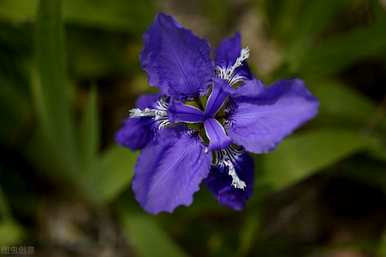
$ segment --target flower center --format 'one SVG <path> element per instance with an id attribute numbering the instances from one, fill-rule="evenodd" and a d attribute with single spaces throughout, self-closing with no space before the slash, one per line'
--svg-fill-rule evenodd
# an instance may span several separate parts
<path id="1" fill-rule="evenodd" d="M 219 79 L 214 82 L 204 109 L 202 102 L 205 102 L 205 97 L 197 100 L 202 104 L 199 104 L 200 108 L 177 101 L 172 101 L 168 109 L 168 115 L 170 122 L 175 123 L 200 124 L 205 132 L 204 136 L 209 143 L 208 148 L 211 150 L 220 150 L 225 148 L 231 144 L 231 140 L 228 136 L 220 119 L 218 115 L 225 105 L 229 95 L 223 86 L 230 86 L 224 81 Z"/>

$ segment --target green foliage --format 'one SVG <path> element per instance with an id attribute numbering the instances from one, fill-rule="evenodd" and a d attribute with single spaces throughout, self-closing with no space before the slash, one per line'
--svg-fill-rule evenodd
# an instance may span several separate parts
<path id="1" fill-rule="evenodd" d="M 108 202 L 112 200 L 128 186 L 134 173 L 133 170 L 137 155 L 132 153 L 128 150 L 123 148 L 114 146 L 110 149 L 106 150 L 100 158 L 94 159 L 92 164 L 77 178 L 81 180 L 83 188 L 90 199 L 99 204 Z"/>
<path id="2" fill-rule="evenodd" d="M 336 73 L 347 67 L 352 63 L 369 57 L 373 57 L 386 52 L 386 41 L 384 34 L 385 23 L 381 23 L 370 27 L 364 27 L 356 28 L 346 33 L 324 41 L 323 43 L 309 51 L 312 51 L 312 53 L 305 51 L 303 52 L 304 58 L 295 61 L 293 65 L 306 74 L 312 74 L 315 76 L 328 76 Z"/>
<path id="3" fill-rule="evenodd" d="M 141 215 L 129 214 L 123 213 L 121 219 L 127 236 L 130 240 L 134 246 L 139 257 L 161 257 L 165 256 L 174 257 L 188 257 L 157 224 L 154 220 L 149 217 Z"/>
<path id="4" fill-rule="evenodd" d="M 259 157 L 264 171 L 263 176 L 257 178 L 256 183 L 267 184 L 269 188 L 275 191 L 279 190 L 294 184 L 316 172 L 335 163 L 340 160 L 351 155 L 351 154 L 371 148 L 374 143 L 373 139 L 362 135 L 356 131 L 332 129 L 316 130 L 310 132 L 293 136 L 285 140 L 273 153 Z"/>
<path id="5" fill-rule="evenodd" d="M 53 1 L 49 0 L 42 0 L 39 4 L 36 27 L 36 45 L 38 68 L 37 78 L 35 83 L 31 83 L 31 90 L 40 126 L 44 136 L 44 140 L 52 151 L 55 151 L 55 155 L 59 155 L 66 170 L 70 173 L 75 174 L 79 164 L 77 156 L 74 132 L 71 111 L 71 97 L 73 94 L 73 89 L 68 82 L 65 74 L 65 60 L 64 39 L 63 26 L 61 16 L 61 2 L 57 0 Z"/>
<path id="6" fill-rule="evenodd" d="M 80 128 L 80 134 L 79 138 L 80 146 L 80 152 L 81 162 L 86 169 L 91 166 L 96 159 L 96 155 L 99 148 L 99 122 L 97 100 L 97 93 L 95 88 L 93 87 L 90 92 L 88 98 L 83 115 Z"/>
<path id="7" fill-rule="evenodd" d="M 24 232 L 23 231 L 21 226 L 13 222 L 0 222 L 0 247 L 3 246 L 8 246 L 20 242 L 23 237 Z"/>
<path id="8" fill-rule="evenodd" d="M 5 246 L 19 242 L 22 238 L 24 234 L 22 227 L 15 222 L 12 217 L 2 191 L 0 187 L 0 247 Z"/>
<path id="9" fill-rule="evenodd" d="M 152 2 L 148 0 L 139 1 L 111 0 L 107 1 L 103 0 L 94 1 L 90 0 L 67 0 L 63 2 L 63 12 L 64 20 L 68 23 L 77 24 L 83 26 L 93 27 L 123 31 L 129 31 L 134 33 L 138 33 L 144 29 L 153 16 L 153 9 Z M 0 3 L 0 19 L 17 23 L 30 22 L 35 20 L 35 14 L 38 7 L 39 0 L 20 0 L 16 1 L 10 0 L 2 0 Z"/>
<path id="10" fill-rule="evenodd" d="M 99 144 L 99 120 L 96 88 L 91 88 L 83 113 L 77 138 L 74 133 L 76 126 L 72 117 L 71 98 L 74 90 L 67 81 L 64 61 L 65 57 L 63 27 L 61 19 L 61 8 L 59 0 L 51 1 L 42 0 L 39 7 L 37 23 L 37 52 L 40 70 L 36 76 L 41 79 L 36 79 L 31 83 L 34 100 L 41 129 L 32 142 L 30 148 L 30 155 L 33 160 L 38 160 L 39 165 L 52 176 L 61 176 L 77 186 L 91 200 L 97 203 L 101 203 L 111 200 L 129 184 L 132 174 L 133 165 L 136 155 L 120 148 L 113 147 L 101 156 L 98 154 Z M 37 147 L 42 150 L 36 152 Z M 41 156 L 42 152 L 47 153 Z"/>

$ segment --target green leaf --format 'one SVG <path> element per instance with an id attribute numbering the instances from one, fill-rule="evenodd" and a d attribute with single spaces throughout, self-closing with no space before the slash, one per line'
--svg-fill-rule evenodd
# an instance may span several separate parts
<path id="1" fill-rule="evenodd" d="M 71 97 L 73 89 L 66 79 L 64 40 L 64 34 L 61 16 L 61 0 L 41 0 L 38 7 L 36 30 L 36 51 L 38 67 L 38 72 L 33 74 L 33 80 L 31 84 L 31 89 L 40 129 L 49 147 L 46 150 L 54 152 L 58 157 L 64 160 L 63 162 L 68 173 L 76 174 L 78 170 L 77 150 L 75 145 L 74 128 L 71 112 Z"/>
<path id="2" fill-rule="evenodd" d="M 63 13 L 66 23 L 77 24 L 90 27 L 100 27 L 108 29 L 132 32 L 142 32 L 150 22 L 153 17 L 154 13 L 153 3 L 149 0 L 136 1 L 116 0 L 101 0 L 97 1 L 91 0 L 67 0 L 63 2 Z M 0 0 L 0 19 L 16 23 L 29 22 L 34 21 L 38 0 Z"/>
<path id="3" fill-rule="evenodd" d="M 93 0 L 68 0 L 64 2 L 64 15 L 67 22 L 76 24 L 80 24 L 88 26 L 101 27 L 114 30 L 137 32 L 142 32 L 152 20 L 154 13 L 154 9 L 152 1 L 146 0 L 137 1 L 117 0 L 99 1 L 97 2 Z"/>
<path id="4" fill-rule="evenodd" d="M 67 37 L 68 49 L 72 49 L 68 54 L 71 61 L 72 72 L 76 78 L 85 79 L 98 79 L 113 75 L 116 76 L 122 76 L 128 73 L 132 74 L 140 70 L 138 63 L 138 56 L 142 46 L 140 43 L 128 46 L 128 42 L 133 40 L 133 38 L 123 34 L 109 31 L 99 31 L 95 34 L 95 30 L 85 29 L 72 27 L 68 30 Z"/>
<path id="5" fill-rule="evenodd" d="M 351 89 L 343 84 L 335 81 L 324 81 L 322 82 L 318 82 L 314 84 L 310 84 L 311 91 L 317 96 L 320 102 L 320 111 L 319 115 L 329 115 L 333 116 L 352 120 L 358 122 L 363 123 L 367 123 L 371 119 L 371 115 L 375 113 L 376 109 L 375 104 L 371 100 L 356 92 Z"/>
<path id="6" fill-rule="evenodd" d="M 0 187 L 0 246 L 13 244 L 21 240 L 23 235 L 23 233 L 22 229 L 19 225 L 14 222 L 9 210 L 6 200 L 3 193 L 2 189 Z"/>
<path id="7" fill-rule="evenodd" d="M 121 218 L 121 222 L 123 225 L 127 239 L 128 239 L 130 244 L 134 247 L 137 256 L 142 257 L 185 257 L 187 256 L 173 241 L 158 225 L 151 217 L 141 215 L 137 215 L 123 214 Z"/>
<path id="8" fill-rule="evenodd" d="M 80 131 L 80 151 L 82 167 L 87 168 L 91 165 L 93 161 L 95 161 L 99 145 L 99 122 L 97 104 L 97 95 L 95 87 L 93 87 L 90 92 L 88 98 L 87 104 L 86 104 L 82 119 Z"/>
<path id="9" fill-rule="evenodd" d="M 84 173 L 80 174 L 79 178 L 87 196 L 93 201 L 97 203 L 104 203 L 110 201 L 125 189 L 129 185 L 134 172 L 134 167 L 137 156 L 138 155 L 124 148 L 114 146 L 104 153 L 102 157 L 94 162 Z"/>
<path id="10" fill-rule="evenodd" d="M 4 143 L 11 144 L 15 144 L 19 142 L 22 131 L 29 119 L 31 114 L 30 111 L 30 104 L 26 96 L 18 90 L 14 83 L 0 73 L 0 125 L 0 141 Z"/>
<path id="11" fill-rule="evenodd" d="M 244 256 L 248 256 L 248 254 L 251 250 L 252 249 L 257 236 L 260 225 L 260 223 L 259 216 L 254 213 L 253 215 L 249 215 L 244 221 L 244 223 L 241 229 L 240 240 L 240 245 L 238 250 L 238 254 L 236 256 L 240 257 Z"/>
<path id="12" fill-rule="evenodd" d="M 259 157 L 260 162 L 263 174 L 255 179 L 258 184 L 266 185 L 273 190 L 279 190 L 292 185 L 322 169 L 327 167 L 345 158 L 354 153 L 371 148 L 375 144 L 373 139 L 362 135 L 356 131 L 333 129 L 325 129 L 317 131 L 313 131 L 299 135 L 294 135 L 285 140 L 274 152 Z"/>
<path id="13" fill-rule="evenodd" d="M 305 0 L 283 0 L 278 4 L 273 1 L 267 1 L 267 3 L 273 11 L 274 15 L 272 18 L 273 28 L 274 34 L 284 40 L 288 40 L 294 36 L 296 36 L 293 33 L 296 28 L 297 22 L 300 16 L 301 11 L 304 5 Z"/>
<path id="14" fill-rule="evenodd" d="M 311 1 L 307 1 L 304 10 L 300 13 L 298 13 L 299 17 L 297 17 L 297 23 L 291 33 L 292 34 L 292 38 L 289 49 L 284 52 L 290 58 L 290 62 L 297 62 L 299 57 L 300 59 L 305 53 L 304 49 L 309 49 L 314 42 L 315 44 L 316 37 L 321 34 L 328 25 L 334 21 L 332 18 L 337 14 L 339 10 L 346 6 L 347 1 L 343 0 L 338 1 L 334 0 L 315 0 Z"/>
<path id="15" fill-rule="evenodd" d="M 4 223 L 0 223 L 0 246 L 11 246 L 9 245 L 15 244 L 21 241 L 23 237 L 24 233 L 21 227 L 20 226 L 13 222 L 2 222 Z"/>
<path id="16" fill-rule="evenodd" d="M 303 54 L 304 58 L 297 59 L 298 63 L 293 63 L 293 69 L 310 76 L 324 77 L 328 75 L 337 73 L 357 61 L 383 53 L 386 51 L 386 38 L 384 35 L 384 24 L 376 24 L 368 27 L 361 27 L 353 29 L 349 32 L 343 33 L 329 39 L 325 40 L 319 45 L 304 50 Z"/>

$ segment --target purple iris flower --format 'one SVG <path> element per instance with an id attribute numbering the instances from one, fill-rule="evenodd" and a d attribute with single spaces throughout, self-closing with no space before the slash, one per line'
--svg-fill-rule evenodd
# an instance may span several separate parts
<path id="1" fill-rule="evenodd" d="M 173 17 L 159 13 L 144 36 L 144 46 L 140 58 L 142 67 L 147 73 L 150 85 L 158 88 L 161 93 L 140 97 L 130 115 L 116 135 L 116 139 L 118 143 L 133 150 L 141 150 L 136 166 L 132 186 L 137 200 L 146 211 L 154 214 L 164 211 L 171 212 L 180 205 L 189 206 L 192 202 L 194 193 L 199 190 L 200 185 L 203 181 L 220 203 L 236 210 L 242 209 L 252 194 L 253 184 L 253 161 L 247 152 L 259 154 L 271 151 L 285 137 L 317 114 L 319 104 L 317 100 L 307 89 L 302 81 L 298 79 L 279 81 L 266 88 L 261 81 L 254 79 L 246 63 L 249 56 L 249 49 L 241 47 L 241 39 L 239 33 L 222 41 L 216 50 L 214 60 L 210 59 L 211 50 L 207 41 L 196 36 L 189 30 L 181 26 Z"/>

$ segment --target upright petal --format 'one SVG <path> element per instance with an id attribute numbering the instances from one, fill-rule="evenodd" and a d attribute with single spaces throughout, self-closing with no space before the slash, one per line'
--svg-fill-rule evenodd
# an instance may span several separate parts
<path id="1" fill-rule="evenodd" d="M 151 118 L 147 117 L 140 118 L 128 118 L 124 121 L 122 126 L 120 130 L 116 133 L 115 138 L 116 142 L 121 145 L 129 148 L 134 151 L 141 149 L 152 139 L 154 135 L 153 126 L 154 122 Z M 148 94 L 139 97 L 136 103 L 136 107 L 142 109 L 152 107 L 156 102 L 160 96 L 159 94 Z"/>
<path id="2" fill-rule="evenodd" d="M 252 194 L 253 190 L 254 172 L 254 168 L 253 161 L 249 155 L 245 153 L 237 159 L 236 168 L 236 172 L 239 177 L 246 183 L 246 189 L 237 189 L 231 186 L 232 182 L 232 178 L 228 174 L 228 169 L 226 166 L 222 167 L 216 166 L 211 166 L 210 175 L 204 180 L 209 189 L 215 196 L 220 203 L 231 208 L 236 210 L 240 210 L 244 208 L 246 202 Z"/>
<path id="3" fill-rule="evenodd" d="M 227 131 L 234 143 L 244 146 L 249 151 L 256 153 L 263 153 L 273 150 L 282 139 L 291 133 L 297 128 L 315 116 L 318 111 L 319 102 L 307 89 L 301 80 L 296 79 L 292 80 L 285 80 L 279 81 L 264 91 L 257 98 L 247 100 L 242 98 L 235 103 L 235 107 L 230 116 L 230 125 Z"/>
<path id="4" fill-rule="evenodd" d="M 238 57 L 239 57 L 241 49 L 241 38 L 240 33 L 236 33 L 231 37 L 225 38 L 220 44 L 218 48 L 216 50 L 216 54 L 215 61 L 217 66 L 225 67 L 229 67 L 233 65 Z"/>
<path id="5" fill-rule="evenodd" d="M 208 117 L 214 117 L 219 110 L 220 110 L 229 94 L 230 86 L 227 82 L 221 79 L 215 79 L 213 84 L 212 91 L 207 101 L 207 102 L 205 110 L 205 115 Z"/>
<path id="6" fill-rule="evenodd" d="M 147 72 L 150 84 L 159 88 L 162 93 L 176 98 L 181 98 L 195 96 L 206 90 L 211 81 L 214 70 L 213 65 L 210 59 L 210 48 L 208 42 L 194 35 L 191 31 L 184 28 L 170 16 L 161 13 L 157 15 L 156 19 L 149 29 L 144 35 L 144 48 L 141 54 L 141 62 L 143 69 Z"/>
<path id="7" fill-rule="evenodd" d="M 229 136 L 227 136 L 227 135 L 224 128 L 220 123 L 220 122 L 213 118 L 210 118 L 205 120 L 204 125 L 205 131 L 207 136 L 209 140 L 209 149 L 212 150 L 218 150 L 226 148 L 227 146 L 231 144 L 231 140 Z"/>
<path id="8" fill-rule="evenodd" d="M 241 37 L 240 33 L 236 33 L 231 37 L 225 38 L 220 44 L 216 51 L 215 62 L 216 66 L 224 68 L 229 68 L 234 65 L 237 59 L 240 55 L 242 48 L 241 41 Z M 242 77 L 247 79 L 251 79 L 252 75 L 248 66 L 246 62 L 236 69 L 235 73 Z"/>
<path id="9" fill-rule="evenodd" d="M 206 152 L 198 138 L 188 134 L 184 131 L 178 128 L 170 128 L 161 130 L 158 138 L 143 149 L 136 164 L 135 175 L 133 181 L 133 189 L 137 200 L 145 210 L 151 213 L 156 214 L 163 211 L 172 212 L 178 205 L 191 205 L 194 193 L 199 190 L 199 186 L 202 180 L 207 177 L 210 168 L 211 158 L 211 154 Z"/>

